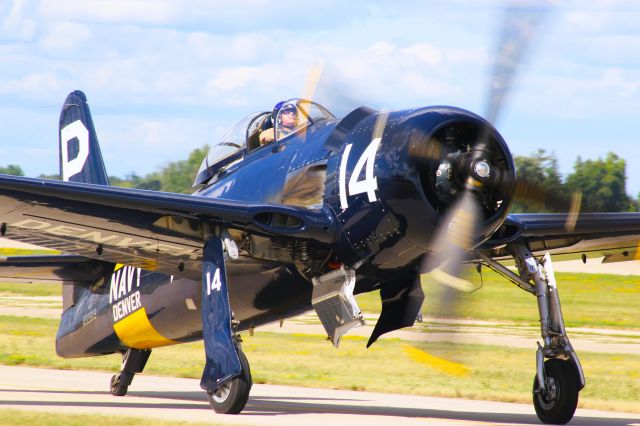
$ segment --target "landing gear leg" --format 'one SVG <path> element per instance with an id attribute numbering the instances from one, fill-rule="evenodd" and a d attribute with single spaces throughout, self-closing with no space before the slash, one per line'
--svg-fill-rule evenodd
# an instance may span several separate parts
<path id="1" fill-rule="evenodd" d="M 205 244 L 203 252 L 202 309 L 203 334 L 206 362 L 201 381 L 201 387 L 206 391 L 209 402 L 215 412 L 223 414 L 239 414 L 247 403 L 252 383 L 249 364 L 241 349 L 241 340 L 237 332 L 238 322 L 233 320 L 233 314 L 230 306 L 226 273 L 226 264 L 227 256 L 233 259 L 237 254 L 235 247 L 219 237 L 212 235 Z"/>
<path id="2" fill-rule="evenodd" d="M 533 388 L 533 403 L 539 419 L 544 423 L 559 424 L 565 424 L 571 420 L 577 407 L 579 391 L 584 387 L 585 383 L 583 372 L 577 356 L 566 334 L 551 258 L 548 252 L 539 263 L 524 245 L 517 245 L 514 251 L 516 261 L 521 277 L 534 281 L 541 326 L 541 336 L 544 342 L 544 346 L 538 345 L 536 356 L 536 364 L 537 370 Z M 543 362 L 545 358 L 549 360 Z"/>
<path id="3" fill-rule="evenodd" d="M 543 423 L 564 424 L 571 420 L 577 407 L 579 392 L 585 385 L 584 373 L 576 353 L 572 346 L 566 333 L 551 257 L 548 252 L 539 262 L 524 244 L 515 244 L 509 247 L 519 270 L 519 276 L 484 254 L 479 252 L 480 257 L 493 269 L 510 280 L 521 288 L 536 295 L 540 320 L 541 336 L 545 346 L 538 345 L 536 356 L 536 373 L 533 386 L 533 401 L 537 416 Z"/>
<path id="4" fill-rule="evenodd" d="M 131 383 L 136 373 L 142 372 L 151 353 L 151 350 L 142 350 L 130 348 L 123 354 L 123 358 L 121 370 L 119 374 L 112 376 L 110 384 L 110 391 L 113 396 L 125 396 L 128 390 L 128 387 Z"/>

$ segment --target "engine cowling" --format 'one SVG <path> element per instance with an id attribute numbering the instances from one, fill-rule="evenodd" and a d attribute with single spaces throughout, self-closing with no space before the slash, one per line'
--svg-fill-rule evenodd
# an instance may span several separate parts
<path id="1" fill-rule="evenodd" d="M 424 254 L 436 252 L 441 248 L 434 246 L 434 235 L 448 212 L 465 191 L 473 191 L 481 215 L 471 237 L 473 246 L 479 245 L 493 234 L 505 220 L 514 192 L 515 168 L 512 156 L 503 138 L 491 124 L 473 113 L 453 107 L 430 107 L 421 109 L 372 114 L 364 118 L 346 135 L 338 155 L 333 156 L 329 163 L 325 197 L 332 208 L 341 227 L 341 234 L 336 249 L 339 259 L 349 265 L 358 265 L 360 273 L 396 279 L 414 274 L 418 263 Z"/>

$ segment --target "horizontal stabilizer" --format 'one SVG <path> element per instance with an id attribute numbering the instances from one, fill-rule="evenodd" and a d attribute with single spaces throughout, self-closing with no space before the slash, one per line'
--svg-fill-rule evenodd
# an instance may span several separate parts
<path id="1" fill-rule="evenodd" d="M 115 264 L 107 262 L 91 259 L 82 256 L 68 255 L 31 255 L 27 256 L 20 256 L 0 257 L 0 281 L 7 282 L 34 283 L 68 283 L 90 285 L 113 270 Z"/>

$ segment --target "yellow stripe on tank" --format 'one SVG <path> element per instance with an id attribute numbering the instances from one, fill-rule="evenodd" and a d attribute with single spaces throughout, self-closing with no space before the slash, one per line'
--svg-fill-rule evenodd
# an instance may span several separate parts
<path id="1" fill-rule="evenodd" d="M 178 343 L 161 335 L 153 326 L 149 320 L 144 306 L 114 324 L 114 330 L 121 341 L 130 347 L 137 349 L 148 349 L 156 347 L 171 345 Z"/>

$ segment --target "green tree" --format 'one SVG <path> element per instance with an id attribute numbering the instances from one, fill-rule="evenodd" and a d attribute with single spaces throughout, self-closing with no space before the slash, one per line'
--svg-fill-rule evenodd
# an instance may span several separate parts
<path id="1" fill-rule="evenodd" d="M 23 170 L 22 170 L 20 166 L 11 164 L 5 167 L 0 167 L 0 172 L 1 174 L 5 174 L 19 176 L 24 176 Z"/>
<path id="2" fill-rule="evenodd" d="M 512 212 L 541 212 L 564 211 L 568 204 L 569 194 L 562 182 L 561 174 L 558 169 L 558 161 L 553 153 L 547 154 L 545 150 L 540 149 L 530 156 L 515 156 L 514 160 L 516 167 L 518 182 L 514 204 L 512 208 Z"/>
<path id="3" fill-rule="evenodd" d="M 154 190 L 158 191 L 162 189 L 162 185 L 157 172 L 154 172 L 144 177 L 141 177 L 134 173 L 130 173 L 123 179 L 118 177 L 112 176 L 109 177 L 109 181 L 111 185 L 121 187 Z"/>
<path id="4" fill-rule="evenodd" d="M 56 174 L 41 174 L 37 177 L 43 179 L 57 180 L 61 180 L 60 176 L 57 172 Z"/>
<path id="5" fill-rule="evenodd" d="M 579 156 L 574 166 L 574 172 L 567 177 L 566 184 L 569 191 L 582 191 L 582 200 L 581 211 L 591 212 L 600 211 L 604 212 L 611 211 L 622 211 L 635 210 L 634 204 L 626 192 L 626 161 L 610 151 L 604 159 L 590 160 L 583 161 Z"/>
<path id="6" fill-rule="evenodd" d="M 142 177 L 134 173 L 130 173 L 124 179 L 113 176 L 109 176 L 110 184 L 114 186 L 161 191 L 183 193 L 189 193 L 193 192 L 192 185 L 202 161 L 209 151 L 209 147 L 206 145 L 201 148 L 193 150 L 189 155 L 188 159 L 169 163 L 159 171 L 153 172 Z"/>
<path id="7" fill-rule="evenodd" d="M 207 154 L 209 150 L 208 145 L 192 151 L 187 160 L 183 160 L 169 163 L 167 166 L 163 167 L 161 171 L 155 174 L 147 175 L 146 179 L 157 179 L 161 184 L 161 190 L 169 192 L 189 193 L 193 192 L 192 185 L 201 164 L 204 158 Z"/>

